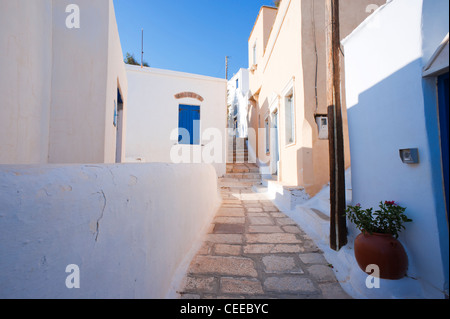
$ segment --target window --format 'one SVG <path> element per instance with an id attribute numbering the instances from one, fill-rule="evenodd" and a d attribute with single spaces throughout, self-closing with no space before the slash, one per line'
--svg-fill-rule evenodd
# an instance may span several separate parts
<path id="1" fill-rule="evenodd" d="M 239 87 L 239 79 L 236 79 L 236 89 L 240 88 Z"/>
<path id="2" fill-rule="evenodd" d="M 180 105 L 179 108 L 179 143 L 187 145 L 200 145 L 200 106 Z"/>
<path id="3" fill-rule="evenodd" d="M 256 65 L 257 63 L 257 46 L 256 41 L 253 47 L 253 65 Z"/>
<path id="4" fill-rule="evenodd" d="M 270 152 L 270 131 L 269 124 L 269 120 L 268 116 L 265 120 L 265 131 L 266 139 L 265 144 L 266 150 L 266 154 L 269 154 Z"/>
<path id="5" fill-rule="evenodd" d="M 285 127 L 286 145 L 289 145 L 295 143 L 295 114 L 293 98 L 293 94 L 290 94 L 290 95 L 286 97 L 285 104 Z"/>

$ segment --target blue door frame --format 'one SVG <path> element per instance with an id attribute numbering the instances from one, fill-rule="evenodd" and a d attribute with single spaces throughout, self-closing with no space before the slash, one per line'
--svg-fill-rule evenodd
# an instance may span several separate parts
<path id="1" fill-rule="evenodd" d="M 447 73 L 438 77 L 438 87 L 439 109 L 439 114 L 441 142 L 441 150 L 443 167 L 444 181 L 445 193 L 446 199 L 447 219 L 448 221 L 449 197 L 449 114 L 449 73 Z"/>

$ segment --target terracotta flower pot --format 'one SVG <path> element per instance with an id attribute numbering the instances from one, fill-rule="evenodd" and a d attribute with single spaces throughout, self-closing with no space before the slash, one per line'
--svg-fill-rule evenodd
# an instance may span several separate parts
<path id="1" fill-rule="evenodd" d="M 366 271 L 366 267 L 371 264 L 374 264 L 378 266 L 380 270 L 380 278 L 395 280 L 403 278 L 406 274 L 408 267 L 408 259 L 406 253 L 402 244 L 390 234 L 381 234 L 375 233 L 371 234 L 363 232 L 356 238 L 354 243 L 355 257 L 359 265 L 363 271 Z"/>

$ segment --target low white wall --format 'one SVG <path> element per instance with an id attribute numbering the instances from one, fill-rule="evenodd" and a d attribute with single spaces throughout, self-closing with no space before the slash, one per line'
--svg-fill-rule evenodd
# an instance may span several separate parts
<path id="1" fill-rule="evenodd" d="M 117 165 L 49 166 L 0 166 L 0 298 L 164 298 L 169 292 L 174 276 L 185 258 L 198 243 L 218 208 L 217 176 L 213 167 L 205 164 L 122 164 Z M 67 276 L 66 266 L 74 263 L 80 267 L 80 289 L 68 289 L 65 284 Z"/>

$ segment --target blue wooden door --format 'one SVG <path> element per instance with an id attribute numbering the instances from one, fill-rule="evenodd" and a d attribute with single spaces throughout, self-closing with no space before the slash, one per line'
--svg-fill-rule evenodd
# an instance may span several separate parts
<path id="1" fill-rule="evenodd" d="M 440 128 L 441 136 L 442 159 L 443 165 L 444 183 L 446 200 L 447 212 L 448 216 L 449 200 L 449 114 L 449 73 L 446 73 L 438 78 L 439 111 Z"/>
<path id="2" fill-rule="evenodd" d="M 187 145 L 196 145 L 200 144 L 200 106 L 183 105 L 179 105 L 179 143 Z"/>

